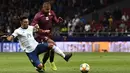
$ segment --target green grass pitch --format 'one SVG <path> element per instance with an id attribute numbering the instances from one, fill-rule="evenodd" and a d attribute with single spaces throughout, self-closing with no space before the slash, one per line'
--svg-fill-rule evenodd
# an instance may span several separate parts
<path id="1" fill-rule="evenodd" d="M 73 53 L 73 55 L 69 62 L 65 62 L 60 56 L 56 55 L 55 58 L 55 62 L 57 66 L 58 70 L 56 71 L 52 71 L 50 68 L 49 62 L 46 63 L 46 72 L 44 73 L 82 73 L 79 70 L 79 68 L 80 64 L 84 63 L 88 63 L 90 65 L 91 69 L 89 73 L 130 73 L 130 53 Z M 27 57 L 25 53 L 0 53 L 0 73 L 37 73 L 31 64 Z M 42 55 L 39 57 L 42 58 Z"/>

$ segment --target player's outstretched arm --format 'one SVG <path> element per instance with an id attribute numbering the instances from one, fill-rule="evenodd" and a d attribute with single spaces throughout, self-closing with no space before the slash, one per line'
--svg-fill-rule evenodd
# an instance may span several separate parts
<path id="1" fill-rule="evenodd" d="M 13 35 L 7 36 L 7 40 L 10 41 L 11 41 L 16 37 L 18 36 L 18 31 L 16 30 L 11 34 Z"/>
<path id="2" fill-rule="evenodd" d="M 63 19 L 60 17 L 57 18 L 56 14 L 52 11 L 53 19 L 55 22 L 55 23 L 59 23 L 63 22 Z"/>

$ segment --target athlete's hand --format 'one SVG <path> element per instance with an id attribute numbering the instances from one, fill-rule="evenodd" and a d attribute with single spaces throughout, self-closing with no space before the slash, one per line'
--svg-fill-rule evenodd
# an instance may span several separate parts
<path id="1" fill-rule="evenodd" d="M 7 36 L 7 40 L 10 41 L 13 39 L 13 36 Z"/>
<path id="2" fill-rule="evenodd" d="M 60 17 L 58 18 L 59 22 L 63 22 L 63 19 Z"/>
<path id="3" fill-rule="evenodd" d="M 39 25 L 37 23 L 34 27 L 37 29 L 39 29 Z"/>
<path id="4" fill-rule="evenodd" d="M 36 32 L 40 31 L 39 30 L 39 25 L 37 23 L 34 27 L 33 31 Z"/>

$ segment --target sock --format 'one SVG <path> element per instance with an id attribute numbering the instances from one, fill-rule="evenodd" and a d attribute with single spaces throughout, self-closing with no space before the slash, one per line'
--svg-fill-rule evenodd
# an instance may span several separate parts
<path id="1" fill-rule="evenodd" d="M 60 48 L 54 45 L 53 47 L 54 51 L 55 52 L 64 58 L 65 58 L 65 54 L 59 49 Z"/>
<path id="2" fill-rule="evenodd" d="M 46 54 L 45 52 L 43 59 L 42 58 L 43 64 L 45 64 L 49 57 L 49 53 L 50 54 L 48 50 Z"/>
<path id="3" fill-rule="evenodd" d="M 50 61 L 51 63 L 54 62 L 54 50 L 53 48 L 50 52 Z"/>

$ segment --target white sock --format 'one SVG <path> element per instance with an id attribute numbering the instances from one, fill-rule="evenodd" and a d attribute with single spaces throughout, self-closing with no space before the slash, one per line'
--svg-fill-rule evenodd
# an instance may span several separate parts
<path id="1" fill-rule="evenodd" d="M 54 51 L 55 52 L 64 58 L 65 58 L 65 54 L 59 49 L 60 48 L 54 45 L 53 47 Z"/>

